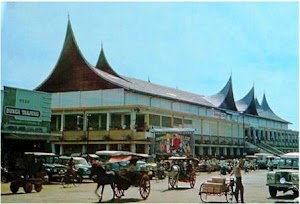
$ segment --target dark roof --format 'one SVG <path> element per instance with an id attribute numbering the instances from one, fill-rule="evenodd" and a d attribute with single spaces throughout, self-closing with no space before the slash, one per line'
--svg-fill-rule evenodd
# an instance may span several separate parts
<path id="1" fill-rule="evenodd" d="M 213 95 L 209 96 L 207 96 L 203 97 L 215 106 L 220 108 L 225 109 L 236 111 L 237 111 L 237 108 L 234 99 L 233 91 L 232 86 L 232 80 L 231 75 L 227 83 L 221 91 Z"/>
<path id="2" fill-rule="evenodd" d="M 120 78 L 123 78 L 119 75 L 112 69 L 107 60 L 104 53 L 103 47 L 101 47 L 101 49 L 98 60 L 96 66 L 96 68 L 100 68 L 99 69 L 112 75 Z"/>
<path id="3" fill-rule="evenodd" d="M 249 91 L 247 95 L 238 101 L 236 101 L 236 105 L 239 112 L 242 112 L 247 114 L 259 116 L 258 115 L 256 107 L 254 92 L 254 85 L 250 91 Z"/>
<path id="4" fill-rule="evenodd" d="M 268 104 L 264 93 L 261 105 L 259 103 L 257 99 L 255 99 L 258 115 L 259 116 L 263 118 L 270 119 L 277 121 L 278 121 L 286 123 L 291 123 L 289 122 L 285 120 L 284 120 L 275 114 L 271 109 Z"/>
<path id="5" fill-rule="evenodd" d="M 57 92 L 80 91 L 93 90 L 114 88 L 118 88 L 117 86 L 106 81 L 102 79 L 90 68 L 91 66 L 85 59 L 82 54 L 76 42 L 71 25 L 69 20 L 68 23 L 64 45 L 57 63 L 54 68 L 52 72 L 44 82 L 35 89 L 39 91 L 50 92 Z"/>

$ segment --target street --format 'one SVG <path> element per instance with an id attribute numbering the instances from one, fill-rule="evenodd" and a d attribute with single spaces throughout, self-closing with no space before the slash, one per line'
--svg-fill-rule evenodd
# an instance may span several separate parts
<path id="1" fill-rule="evenodd" d="M 140 196 L 138 187 L 131 186 L 128 190 L 125 191 L 125 196 L 120 199 L 117 199 L 111 202 L 112 195 L 112 191 L 109 185 L 105 186 L 102 202 L 127 203 L 133 203 L 137 202 L 144 203 L 201 203 L 198 193 L 201 183 L 212 177 L 220 176 L 218 171 L 209 174 L 206 172 L 202 172 L 197 175 L 196 186 L 190 190 L 189 183 L 179 182 L 177 189 L 168 189 L 167 179 L 163 180 L 151 180 L 151 191 L 148 199 L 144 200 Z M 20 188 L 17 194 L 12 194 L 9 188 L 9 184 L 1 184 L 1 202 L 4 203 L 94 203 L 98 202 L 98 199 L 94 192 L 97 184 L 90 181 L 86 181 L 77 187 L 71 186 L 67 188 L 63 188 L 59 183 L 55 183 L 44 185 L 42 191 L 38 193 L 33 190 L 31 193 L 25 193 L 22 187 Z M 244 199 L 246 203 L 273 203 L 281 201 L 290 201 L 294 199 L 291 190 L 285 194 L 279 191 L 276 198 L 270 198 L 270 197 L 266 183 L 266 170 L 259 170 L 246 173 L 242 172 L 244 187 L 245 191 Z M 210 196 L 208 201 L 215 202 L 226 202 L 226 198 L 223 194 L 222 196 Z M 100 194 L 101 190 L 101 186 L 98 191 Z M 225 178 L 229 178 L 228 174 Z"/>

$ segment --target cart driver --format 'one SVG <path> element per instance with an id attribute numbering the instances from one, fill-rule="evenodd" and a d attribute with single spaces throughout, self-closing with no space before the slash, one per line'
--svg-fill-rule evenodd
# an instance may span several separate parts
<path id="1" fill-rule="evenodd" d="M 137 163 L 138 159 L 134 159 L 136 158 L 132 159 L 131 158 L 130 162 L 127 167 L 128 177 L 129 178 L 131 183 L 134 183 L 135 181 L 135 180 L 137 173 Z"/>

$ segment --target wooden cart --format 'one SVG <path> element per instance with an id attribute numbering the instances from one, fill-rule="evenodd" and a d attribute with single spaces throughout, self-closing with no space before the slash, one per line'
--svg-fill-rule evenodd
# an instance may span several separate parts
<path id="1" fill-rule="evenodd" d="M 208 198 L 211 196 L 218 196 L 220 197 L 224 195 L 226 199 L 226 202 L 233 202 L 234 190 L 233 192 L 234 180 L 235 179 L 231 178 L 227 180 L 225 178 L 219 177 L 212 177 L 214 178 L 208 180 L 205 182 L 201 184 L 199 191 L 200 198 L 202 202 L 211 202 L 213 201 Z"/>
<path id="2" fill-rule="evenodd" d="M 10 187 L 10 189 L 14 194 L 17 193 L 20 187 L 24 187 L 23 188 L 26 194 L 27 193 L 31 193 L 32 189 L 34 188 L 36 192 L 40 192 L 42 189 L 42 183 L 43 183 L 42 179 L 38 178 L 30 178 L 24 179 L 26 178 L 21 178 L 16 180 L 15 180 L 11 182 Z"/>

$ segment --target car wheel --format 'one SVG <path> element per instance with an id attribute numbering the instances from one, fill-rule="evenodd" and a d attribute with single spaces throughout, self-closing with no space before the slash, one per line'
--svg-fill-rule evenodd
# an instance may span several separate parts
<path id="1" fill-rule="evenodd" d="M 269 186 L 269 193 L 272 198 L 275 197 L 276 197 L 277 192 L 277 188 L 275 187 Z"/>

